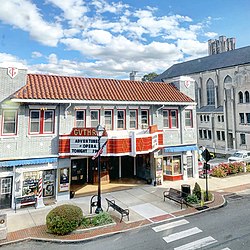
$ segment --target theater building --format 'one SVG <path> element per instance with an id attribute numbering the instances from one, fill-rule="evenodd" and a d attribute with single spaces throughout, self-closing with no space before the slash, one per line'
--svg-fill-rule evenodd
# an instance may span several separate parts
<path id="1" fill-rule="evenodd" d="M 98 149 L 98 140 L 95 128 L 100 124 L 105 127 L 105 133 L 101 138 L 101 145 L 104 145 L 101 157 L 101 173 L 102 185 L 120 179 L 138 178 L 158 186 L 164 181 L 170 181 L 197 177 L 198 173 L 196 138 L 196 104 L 193 100 L 194 92 L 191 86 L 187 96 L 178 89 L 187 88 L 194 82 L 181 81 L 175 86 L 169 84 L 123 80 L 88 78 L 63 76 L 32 74 L 27 74 L 27 69 L 18 69 L 14 67 L 1 67 L 0 72 L 0 82 L 1 88 L 0 99 L 1 103 L 0 112 L 1 119 L 0 150 L 0 208 L 14 207 L 15 198 L 36 195 L 42 202 L 49 198 L 53 198 L 58 201 L 70 199 L 71 185 L 97 184 L 97 160 L 92 159 Z"/>

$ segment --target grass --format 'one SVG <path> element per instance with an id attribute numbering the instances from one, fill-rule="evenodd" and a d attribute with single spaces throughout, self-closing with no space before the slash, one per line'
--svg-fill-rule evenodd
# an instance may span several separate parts
<path id="1" fill-rule="evenodd" d="M 84 217 L 81 224 L 79 228 L 88 228 L 100 226 L 105 225 L 112 223 L 114 223 L 114 221 L 111 216 L 107 213 L 106 212 L 102 212 L 102 213 L 96 215 Z"/>

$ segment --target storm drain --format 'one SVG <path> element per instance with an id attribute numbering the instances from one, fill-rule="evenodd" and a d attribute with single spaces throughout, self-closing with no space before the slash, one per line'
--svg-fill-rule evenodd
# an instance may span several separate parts
<path id="1" fill-rule="evenodd" d="M 225 196 L 227 200 L 236 200 L 243 199 L 243 196 L 235 194 L 229 194 L 231 195 L 227 195 Z"/>

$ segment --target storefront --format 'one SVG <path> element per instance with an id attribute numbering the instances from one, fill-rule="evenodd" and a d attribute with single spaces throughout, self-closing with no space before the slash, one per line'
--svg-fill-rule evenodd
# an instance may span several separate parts
<path id="1" fill-rule="evenodd" d="M 38 159 L 29 159 L 9 161 L 4 161 L 0 163 L 1 169 L 3 172 L 3 169 L 11 169 L 11 176 L 1 177 L 2 173 L 0 175 L 1 189 L 0 197 L 2 206 L 0 208 L 15 207 L 15 198 L 20 197 L 38 196 L 39 192 L 39 179 L 42 184 L 42 193 L 41 195 L 44 199 L 49 198 L 56 198 L 56 178 L 57 158 L 40 158 Z"/>
<path id="2" fill-rule="evenodd" d="M 154 178 L 154 159 L 153 152 L 162 147 L 163 139 L 163 131 L 157 129 L 157 125 L 152 125 L 146 134 L 135 131 L 109 131 L 102 136 L 100 140 L 100 145 L 103 146 L 100 160 L 101 178 L 102 184 L 108 183 L 121 178 L 132 178 L 136 177 L 151 182 Z M 68 159 L 71 161 L 71 185 L 98 184 L 98 159 L 94 157 L 98 150 L 98 142 L 95 128 L 73 128 L 69 135 L 61 135 L 59 139 L 59 156 L 61 161 Z"/>
<path id="3" fill-rule="evenodd" d="M 197 162 L 196 157 L 197 159 L 197 151 L 198 149 L 196 145 L 187 145 L 185 146 L 178 146 L 168 147 L 164 148 L 163 163 L 163 180 L 173 181 L 178 180 L 186 179 L 188 178 L 197 176 L 198 170 L 198 166 L 196 166 L 195 162 Z"/>
<path id="4" fill-rule="evenodd" d="M 13 177 L 13 171 L 12 173 L 13 168 L 11 167 L 0 167 L 0 209 L 4 209 L 9 208 L 11 207 L 12 197 Z"/>

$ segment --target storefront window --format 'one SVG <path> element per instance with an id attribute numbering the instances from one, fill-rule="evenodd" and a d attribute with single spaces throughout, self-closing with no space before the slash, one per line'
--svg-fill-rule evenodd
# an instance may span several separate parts
<path id="1" fill-rule="evenodd" d="M 163 169 L 164 175 L 177 175 L 181 174 L 181 156 L 168 156 L 163 158 Z"/>
<path id="2" fill-rule="evenodd" d="M 53 170 L 47 170 L 43 172 L 43 196 L 46 197 L 52 196 L 54 195 L 55 185 L 55 171 Z"/>
<path id="3" fill-rule="evenodd" d="M 22 194 L 23 196 L 28 195 L 37 195 L 38 191 L 38 190 L 39 172 L 35 171 L 37 172 L 25 172 L 23 175 L 24 179 L 23 183 L 23 187 Z"/>

